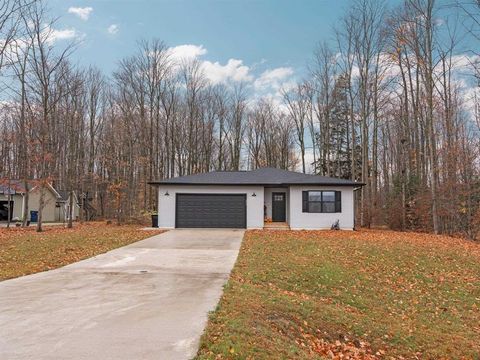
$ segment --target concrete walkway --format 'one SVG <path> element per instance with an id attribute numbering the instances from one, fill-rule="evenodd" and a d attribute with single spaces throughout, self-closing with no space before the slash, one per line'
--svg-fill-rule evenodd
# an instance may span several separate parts
<path id="1" fill-rule="evenodd" d="M 237 256 L 243 234 L 243 230 L 174 230 L 59 269 L 0 282 L 0 359 L 102 359 L 129 360 L 152 359 L 189 359 L 195 355 L 201 335 L 206 324 L 208 311 L 214 310 Z"/>

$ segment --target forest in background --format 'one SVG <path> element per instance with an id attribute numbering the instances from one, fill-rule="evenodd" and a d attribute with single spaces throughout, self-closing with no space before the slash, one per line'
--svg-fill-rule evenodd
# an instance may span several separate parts
<path id="1" fill-rule="evenodd" d="M 253 169 L 266 166 L 357 180 L 366 184 L 356 195 L 357 224 L 366 227 L 385 225 L 393 229 L 425 231 L 478 238 L 480 231 L 480 6 L 479 0 L 446 1 L 426 0 L 405 0 L 393 9 L 386 0 L 354 0 L 328 36 L 332 41 L 320 41 L 310 59 L 305 59 L 308 74 L 294 84 L 286 84 L 276 96 L 253 97 L 251 86 L 244 83 L 215 84 L 208 80 L 198 59 L 174 59 L 167 44 L 157 39 L 140 40 L 130 56 L 120 59 L 113 74 L 105 74 L 94 66 L 86 68 L 74 64 L 76 43 L 55 42 L 54 24 L 45 2 L 38 0 L 4 0 L 0 6 L 0 180 L 6 184 L 10 179 L 33 180 L 42 190 L 50 182 L 60 189 L 78 193 L 88 199 L 97 218 L 114 218 L 125 221 L 156 210 L 156 193 L 147 181 L 214 170 Z"/>

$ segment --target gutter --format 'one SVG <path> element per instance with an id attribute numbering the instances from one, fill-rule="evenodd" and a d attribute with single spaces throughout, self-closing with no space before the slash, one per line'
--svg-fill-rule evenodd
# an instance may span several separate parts
<path id="1" fill-rule="evenodd" d="M 353 190 L 356 191 L 367 184 L 361 183 L 205 183 L 185 182 L 181 183 L 175 182 L 156 182 L 152 181 L 146 183 L 152 186 L 170 185 L 183 186 L 245 186 L 270 186 L 274 187 L 295 186 L 335 186 L 358 187 Z"/>

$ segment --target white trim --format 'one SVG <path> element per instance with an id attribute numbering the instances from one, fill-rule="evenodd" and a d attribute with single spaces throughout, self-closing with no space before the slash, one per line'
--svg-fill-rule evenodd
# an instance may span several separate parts
<path id="1" fill-rule="evenodd" d="M 59 199 L 61 198 L 61 196 L 54 188 L 50 183 L 46 184 L 48 185 L 47 188 L 49 188 L 52 193 Z M 39 186 L 37 185 L 36 185 L 30 189 L 29 192 L 31 192 Z"/>

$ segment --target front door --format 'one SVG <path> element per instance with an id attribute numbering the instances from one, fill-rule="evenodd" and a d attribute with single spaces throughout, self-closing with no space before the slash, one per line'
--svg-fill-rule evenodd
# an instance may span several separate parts
<path id="1" fill-rule="evenodd" d="M 286 194 L 282 192 L 276 192 L 272 193 L 272 221 L 275 222 L 285 222 L 286 220 L 286 200 L 285 198 Z"/>

